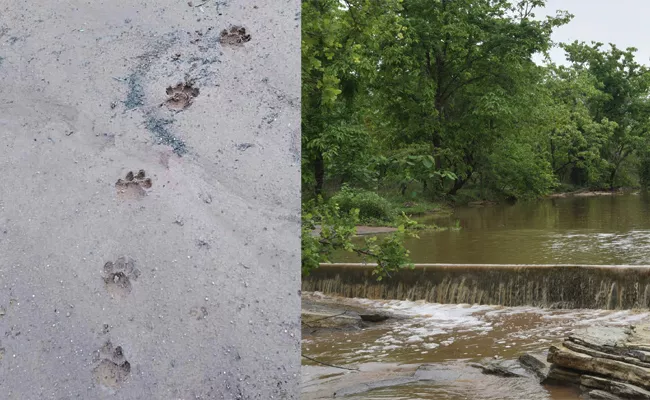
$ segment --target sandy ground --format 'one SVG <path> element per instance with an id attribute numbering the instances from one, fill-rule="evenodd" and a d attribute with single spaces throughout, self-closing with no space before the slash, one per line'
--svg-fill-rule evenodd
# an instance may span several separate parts
<path id="1" fill-rule="evenodd" d="M 0 398 L 6 399 L 297 399 L 300 376 L 299 138 L 299 1 L 185 1 L 171 0 L 31 2 L 4 0 L 0 2 L 0 252 Z"/>

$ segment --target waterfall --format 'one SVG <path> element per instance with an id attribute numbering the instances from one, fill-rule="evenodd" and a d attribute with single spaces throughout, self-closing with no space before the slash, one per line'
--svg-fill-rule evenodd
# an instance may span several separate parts
<path id="1" fill-rule="evenodd" d="M 417 300 L 446 304 L 477 304 L 511 306 L 533 306 L 551 308 L 632 309 L 648 308 L 650 304 L 650 266 L 549 265 L 495 265 L 419 264 L 413 269 L 405 269 L 379 282 L 371 274 L 373 266 L 358 264 L 323 264 L 302 280 L 302 291 L 317 291 L 330 295 L 376 299 Z"/>

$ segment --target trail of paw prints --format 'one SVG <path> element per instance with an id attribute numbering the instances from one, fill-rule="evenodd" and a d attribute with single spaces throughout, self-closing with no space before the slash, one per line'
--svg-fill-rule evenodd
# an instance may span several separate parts
<path id="1" fill-rule="evenodd" d="M 138 199 L 146 196 L 147 192 L 146 190 L 152 188 L 152 182 L 151 178 L 146 177 L 146 172 L 142 169 L 136 174 L 129 170 L 124 179 L 119 179 L 115 184 L 118 196 L 122 198 Z"/>
<path id="2" fill-rule="evenodd" d="M 92 371 L 94 380 L 101 385 L 107 387 L 114 389 L 119 388 L 129 377 L 131 369 L 131 365 L 126 359 L 122 346 L 113 346 L 112 341 L 107 341 L 101 349 L 97 350 L 94 354 L 93 361 L 96 365 Z"/>
<path id="3" fill-rule="evenodd" d="M 125 297 L 132 291 L 132 281 L 136 281 L 140 274 L 140 271 L 135 266 L 135 262 L 132 260 L 125 257 L 120 257 L 114 262 L 110 261 L 106 262 L 103 268 L 102 275 L 106 289 L 111 295 L 119 297 Z"/>

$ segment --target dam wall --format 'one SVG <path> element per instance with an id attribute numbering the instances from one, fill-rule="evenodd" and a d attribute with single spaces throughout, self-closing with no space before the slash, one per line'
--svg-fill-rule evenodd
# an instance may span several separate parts
<path id="1" fill-rule="evenodd" d="M 329 295 L 375 299 L 417 300 L 445 304 L 473 304 L 515 306 L 532 306 L 548 308 L 633 309 L 645 309 L 650 307 L 650 266 L 627 265 L 623 266 L 593 265 L 546 265 L 416 264 L 413 269 L 404 269 L 379 282 L 372 273 L 373 266 L 365 264 L 324 264 L 303 279 L 302 291 L 317 291 Z"/>

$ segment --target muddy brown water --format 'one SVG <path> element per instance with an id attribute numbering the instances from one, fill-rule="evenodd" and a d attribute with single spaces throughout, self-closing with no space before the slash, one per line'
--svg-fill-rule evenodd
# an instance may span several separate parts
<path id="1" fill-rule="evenodd" d="M 439 399 L 458 400 L 462 399 L 483 400 L 525 399 L 536 400 L 571 400 L 580 398 L 577 389 L 539 384 L 533 378 L 503 378 L 483 374 L 468 364 L 487 358 L 515 359 L 525 352 L 541 353 L 575 329 L 595 325 L 618 326 L 650 321 L 650 313 L 645 310 L 608 311 L 604 310 L 547 310 L 529 307 L 510 307 L 465 305 L 450 305 L 405 301 L 381 301 L 362 299 L 347 299 L 305 293 L 305 299 L 318 299 L 330 304 L 364 307 L 374 311 L 395 313 L 408 319 L 391 320 L 361 330 L 341 329 L 304 329 L 303 334 L 303 354 L 328 364 L 358 369 L 360 371 L 350 371 L 319 365 L 306 359 L 303 364 L 303 399 L 333 398 L 334 394 L 352 390 L 363 384 L 412 375 L 419 365 L 428 364 L 430 381 L 423 381 L 377 389 L 344 397 L 351 399 Z"/>
<path id="2" fill-rule="evenodd" d="M 335 303 L 354 304 L 368 308 L 402 313 L 411 317 L 407 320 L 391 321 L 364 330 L 306 330 L 303 334 L 302 353 L 330 364 L 357 368 L 361 371 L 348 371 L 319 365 L 307 360 L 303 364 L 303 399 L 332 398 L 335 392 L 344 392 L 365 383 L 409 375 L 421 364 L 433 365 L 432 380 L 381 388 L 344 397 L 348 399 L 474 399 L 478 400 L 525 399 L 577 400 L 581 397 L 575 389 L 544 385 L 529 379 L 508 379 L 485 375 L 468 365 L 485 357 L 515 359 L 525 352 L 541 352 L 576 328 L 593 325 L 619 325 L 650 321 L 650 314 L 645 310 L 608 311 L 604 310 L 553 310 L 525 307 L 447 305 L 419 302 L 358 299 L 327 298 Z M 460 229 L 420 232 L 420 238 L 406 241 L 413 260 L 418 263 L 499 264 L 554 264 L 631 265 L 650 264 L 650 197 L 642 193 L 610 196 L 558 198 L 514 205 L 460 208 L 448 217 L 428 216 L 418 220 L 444 227 L 459 225 Z M 334 262 L 358 262 L 359 258 L 346 254 L 338 254 Z"/>
<path id="3" fill-rule="evenodd" d="M 449 216 L 442 217 L 434 215 L 417 218 L 422 223 L 434 223 L 442 227 L 460 226 L 459 230 L 430 231 L 420 232 L 419 239 L 409 239 L 406 244 L 415 263 L 541 264 L 650 264 L 650 196 L 640 193 L 608 196 L 555 198 L 509 205 L 458 208 Z M 349 254 L 339 254 L 335 261 L 359 262 L 359 258 Z"/>

